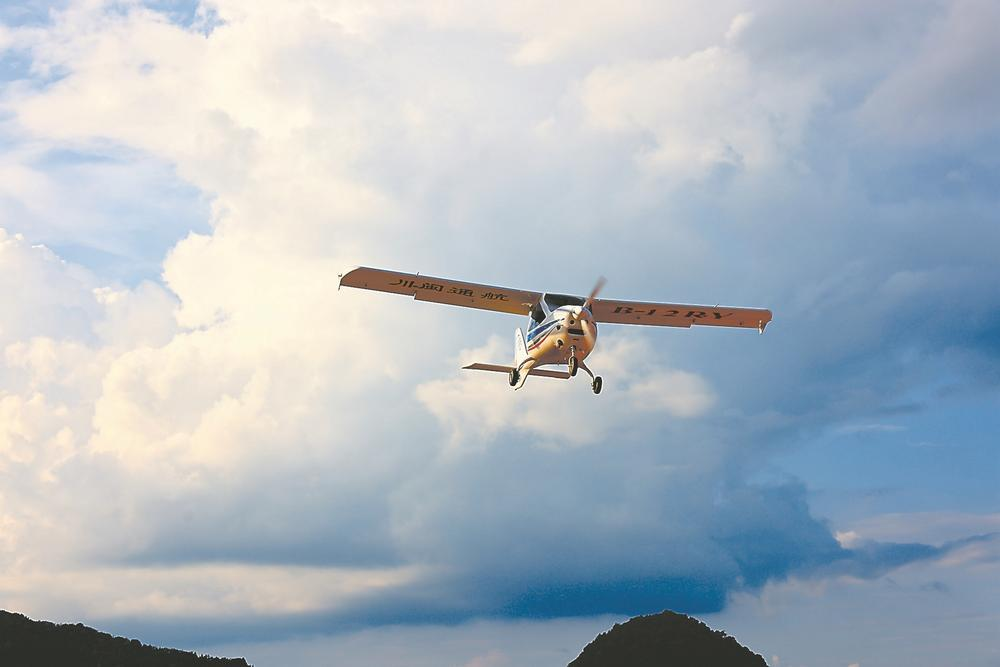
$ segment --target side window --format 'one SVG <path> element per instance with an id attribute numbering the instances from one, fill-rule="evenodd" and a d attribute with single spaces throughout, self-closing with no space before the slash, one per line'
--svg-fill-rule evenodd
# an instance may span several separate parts
<path id="1" fill-rule="evenodd" d="M 545 314 L 540 301 L 531 308 L 529 327 L 539 324 L 545 319 Z"/>

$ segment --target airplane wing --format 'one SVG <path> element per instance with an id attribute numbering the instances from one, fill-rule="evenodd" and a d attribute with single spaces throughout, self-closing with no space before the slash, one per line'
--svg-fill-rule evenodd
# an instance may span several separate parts
<path id="1" fill-rule="evenodd" d="M 766 309 L 680 304 L 636 302 L 607 299 L 594 299 L 591 309 L 595 320 L 600 323 L 630 324 L 664 326 L 687 327 L 698 325 L 747 328 L 756 329 L 761 333 L 772 318 L 772 312 Z"/>
<path id="2" fill-rule="evenodd" d="M 411 296 L 417 300 L 448 304 L 520 315 L 526 315 L 531 307 L 540 299 L 542 293 L 481 284 L 471 283 L 365 267 L 358 267 L 342 275 L 339 285 Z"/>

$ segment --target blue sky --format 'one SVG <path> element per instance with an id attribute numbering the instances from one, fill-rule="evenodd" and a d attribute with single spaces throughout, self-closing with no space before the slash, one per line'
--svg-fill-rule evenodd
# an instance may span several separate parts
<path id="1" fill-rule="evenodd" d="M 77 2 L 4 6 L 0 16 L 0 607 L 193 649 L 245 655 L 256 664 L 385 664 L 481 666 L 566 664 L 597 633 L 623 617 L 668 608 L 693 614 L 739 638 L 776 666 L 997 665 L 1000 459 L 995 435 L 1000 417 L 1000 251 L 996 5 L 977 0 L 817 4 L 741 1 L 456 7 L 447 3 L 262 3 Z M 505 361 L 516 318 L 337 289 L 337 274 L 358 263 L 537 290 L 583 293 L 603 274 L 611 297 L 771 307 L 776 317 L 764 336 L 738 331 L 664 331 L 605 326 L 591 366 L 606 378 L 600 398 L 583 383 L 533 382 L 514 395 L 502 379 L 460 372 L 465 361 Z"/>

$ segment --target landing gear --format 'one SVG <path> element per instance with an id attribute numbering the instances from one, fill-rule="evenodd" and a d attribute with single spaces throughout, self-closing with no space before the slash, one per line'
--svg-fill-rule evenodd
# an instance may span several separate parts
<path id="1" fill-rule="evenodd" d="M 603 383 L 601 376 L 595 376 L 593 372 L 583 362 L 579 362 L 579 365 L 592 379 L 591 387 L 595 395 L 601 392 Z"/>
<path id="2" fill-rule="evenodd" d="M 570 377 L 574 377 L 577 373 L 580 363 L 576 356 L 576 346 L 574 345 L 570 347 L 570 351 L 567 363 Z"/>
<path id="3" fill-rule="evenodd" d="M 531 373 L 533 367 L 536 362 L 535 358 L 528 356 L 519 362 L 516 367 L 512 368 L 508 371 L 508 378 L 510 386 L 516 390 L 520 388 Z"/>

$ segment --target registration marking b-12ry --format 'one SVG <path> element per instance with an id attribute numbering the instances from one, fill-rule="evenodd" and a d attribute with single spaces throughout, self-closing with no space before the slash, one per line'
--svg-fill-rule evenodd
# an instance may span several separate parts
<path id="1" fill-rule="evenodd" d="M 704 326 L 755 329 L 762 333 L 772 318 L 771 310 L 763 309 L 629 301 L 597 298 L 605 282 L 601 278 L 587 297 L 530 291 L 430 277 L 360 266 L 340 276 L 340 286 L 359 288 L 405 295 L 418 300 L 529 316 L 526 334 L 519 328 L 515 330 L 513 365 L 475 363 L 463 368 L 507 373 L 510 386 L 519 389 L 530 375 L 563 379 L 574 377 L 581 368 L 590 376 L 593 393 L 600 394 L 603 378 L 595 375 L 584 362 L 596 345 L 598 323 L 630 324 L 679 327 Z M 542 366 L 566 366 L 565 370 L 552 370 Z"/>

